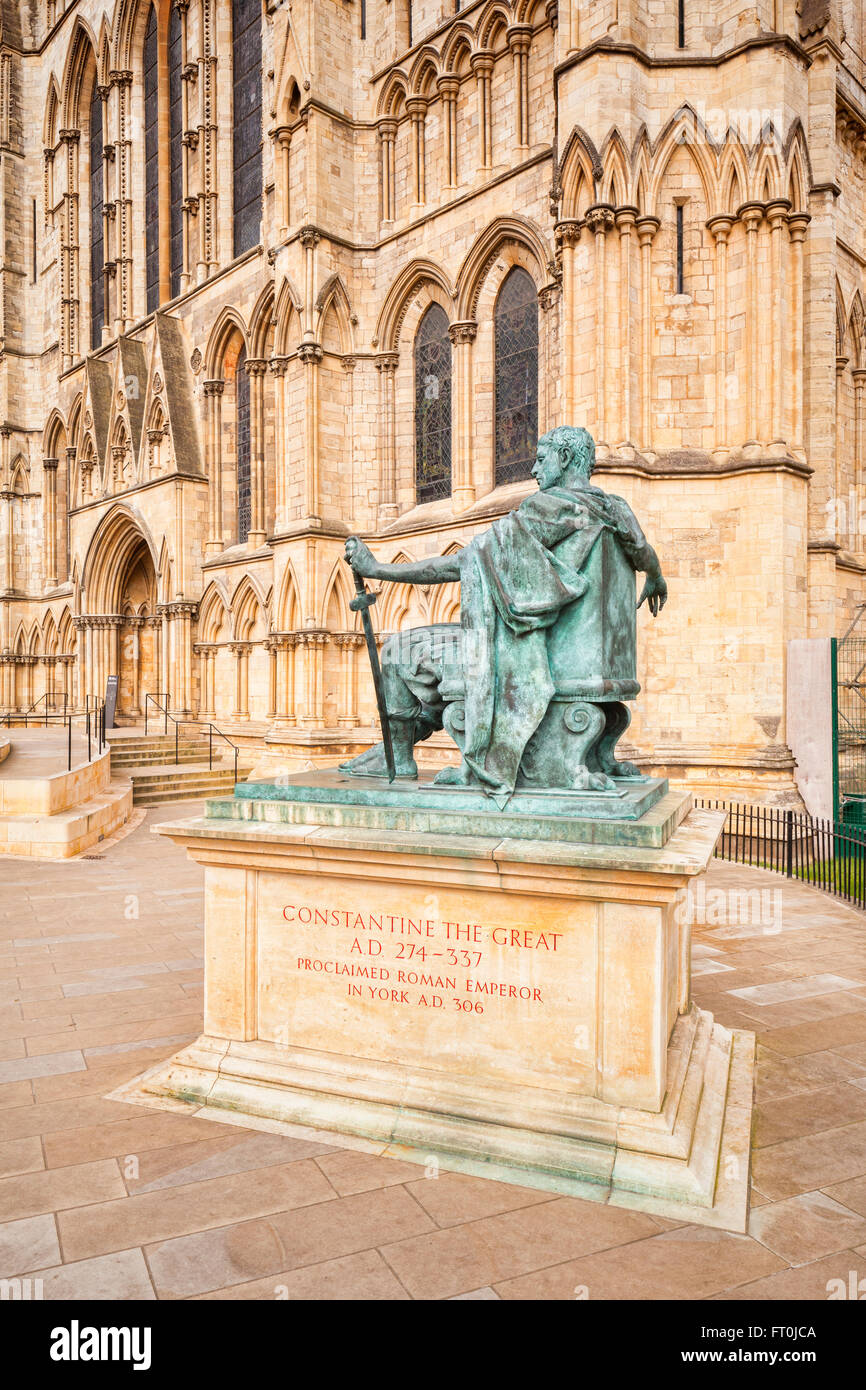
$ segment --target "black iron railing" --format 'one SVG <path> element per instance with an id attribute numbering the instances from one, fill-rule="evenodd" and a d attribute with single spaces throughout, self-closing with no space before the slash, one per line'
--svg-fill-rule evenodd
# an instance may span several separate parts
<path id="1" fill-rule="evenodd" d="M 38 701 L 26 711 L 8 713 L 0 721 L 0 725 L 10 728 L 18 727 L 31 728 L 65 727 L 67 731 L 67 772 L 72 770 L 72 739 L 73 727 L 79 722 L 87 740 L 87 763 L 103 753 L 107 745 L 105 726 L 105 701 L 99 697 L 89 696 L 87 700 L 87 708 L 82 711 L 68 710 L 64 696 L 64 708 L 60 711 L 51 714 L 46 710 L 34 714 Z"/>
<path id="2" fill-rule="evenodd" d="M 728 815 L 716 851 L 716 857 L 733 862 L 774 871 L 808 882 L 861 908 L 866 907 L 866 826 L 821 819 L 790 809 L 695 799 L 698 808 L 724 810 Z"/>
<path id="3" fill-rule="evenodd" d="M 180 728 L 192 729 L 208 741 L 208 768 L 212 771 L 214 738 L 221 740 L 232 750 L 234 762 L 234 778 L 237 783 L 238 771 L 238 746 L 224 733 L 213 724 L 207 721 L 178 719 L 168 711 L 167 703 L 170 698 L 166 692 L 146 693 L 145 700 L 145 736 L 148 732 L 148 722 L 155 719 L 163 724 L 163 733 L 168 734 L 170 723 L 174 728 L 175 752 L 174 763 L 180 765 Z M 166 705 L 160 704 L 160 699 L 166 699 Z"/>
<path id="4" fill-rule="evenodd" d="M 0 726 L 12 727 L 10 721 L 14 721 L 20 726 L 22 720 L 25 726 L 47 724 L 48 719 L 57 715 L 65 715 L 67 711 L 68 699 L 66 692 L 60 692 L 46 691 L 25 710 L 9 712 L 0 719 Z"/>

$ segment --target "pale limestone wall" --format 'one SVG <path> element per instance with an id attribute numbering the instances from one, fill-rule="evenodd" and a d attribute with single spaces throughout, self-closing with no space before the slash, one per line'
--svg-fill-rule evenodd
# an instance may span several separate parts
<path id="1" fill-rule="evenodd" d="M 866 123 L 858 7 L 833 6 L 828 25 L 803 35 L 793 0 L 689 4 L 682 50 L 672 0 L 497 4 L 415 0 L 411 51 L 404 0 L 367 0 L 367 40 L 360 40 L 360 6 L 333 0 L 270 6 L 263 19 L 263 189 L 261 246 L 232 261 L 230 7 L 222 0 L 191 4 L 186 14 L 186 231 L 188 249 L 180 297 L 164 308 L 175 336 L 145 314 L 142 52 L 146 6 L 79 0 L 36 53 L 6 29 L 2 180 L 5 202 L 0 461 L 0 704 L 20 709 L 50 690 L 80 700 L 119 670 L 122 712 L 135 718 L 147 691 L 170 690 L 175 708 L 204 714 L 294 766 L 370 740 L 374 706 L 341 556 L 345 533 L 362 530 L 387 560 L 441 553 L 463 543 L 526 492 L 525 486 L 494 489 L 495 297 L 512 265 L 525 267 L 539 292 L 539 427 L 584 422 L 599 440 L 599 481 L 630 500 L 662 558 L 672 598 L 658 622 L 640 615 L 640 699 L 629 738 L 644 761 L 704 788 L 779 799 L 794 788 L 784 726 L 785 645 L 790 638 L 840 633 L 866 595 L 866 411 L 863 374 Z M 413 338 L 425 309 L 435 300 L 452 323 L 452 498 L 415 506 Z M 105 86 L 110 275 L 104 345 L 90 361 L 86 102 L 95 79 Z M 251 367 L 253 469 L 263 501 L 248 544 L 237 546 L 237 356 L 243 347 Z M 459 616 L 453 585 L 426 593 L 389 588 L 373 615 L 381 631 Z M 677 284 L 677 205 L 683 206 L 683 293 Z M 36 283 L 33 279 L 32 199 L 37 199 Z"/>

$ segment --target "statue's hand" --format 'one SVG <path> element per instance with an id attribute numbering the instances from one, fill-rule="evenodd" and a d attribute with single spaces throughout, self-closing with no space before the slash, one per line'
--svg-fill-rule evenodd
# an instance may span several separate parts
<path id="1" fill-rule="evenodd" d="M 365 543 L 358 536 L 350 536 L 345 542 L 345 557 L 347 562 L 357 574 L 363 578 L 375 577 L 377 569 L 377 561 Z"/>
<path id="2" fill-rule="evenodd" d="M 667 600 L 668 594 L 667 586 L 663 577 L 660 575 L 655 579 L 647 577 L 637 604 L 637 609 L 647 600 L 651 615 L 656 617 Z"/>

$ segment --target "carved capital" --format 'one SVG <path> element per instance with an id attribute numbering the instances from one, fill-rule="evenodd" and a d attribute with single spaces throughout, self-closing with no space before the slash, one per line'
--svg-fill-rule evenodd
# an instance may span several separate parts
<path id="1" fill-rule="evenodd" d="M 583 220 L 571 219 L 557 223 L 555 230 L 555 236 L 557 243 L 561 245 L 574 246 L 580 239 L 584 225 Z"/>
<path id="2" fill-rule="evenodd" d="M 207 379 L 202 384 L 204 393 L 206 397 L 215 396 L 221 396 L 224 392 L 226 382 L 222 379 Z"/>
<path id="3" fill-rule="evenodd" d="M 470 57 L 470 65 L 472 70 L 475 75 L 483 78 L 490 76 L 493 70 L 495 60 L 493 52 L 486 50 L 478 50 Z"/>
<path id="4" fill-rule="evenodd" d="M 381 372 L 388 373 L 395 371 L 399 363 L 399 354 L 391 352 L 379 354 L 376 358 L 375 363 L 376 369 Z"/>
<path id="5" fill-rule="evenodd" d="M 641 246 L 647 245 L 651 243 L 660 227 L 660 219 L 653 216 L 644 216 L 637 220 L 636 226 Z"/>
<path id="6" fill-rule="evenodd" d="M 268 363 L 266 359 L 254 358 L 247 358 L 244 365 L 248 376 L 261 377 L 267 372 Z"/>
<path id="7" fill-rule="evenodd" d="M 506 32 L 506 39 L 511 52 L 528 53 L 530 47 L 533 31 L 532 24 L 516 24 L 509 27 Z"/>
<path id="8" fill-rule="evenodd" d="M 613 206 L 605 204 L 596 204 L 588 209 L 586 213 L 586 222 L 592 232 L 597 235 L 604 235 L 614 225 L 615 215 Z"/>
<path id="9" fill-rule="evenodd" d="M 706 224 L 707 228 L 711 233 L 717 243 L 725 244 L 735 220 L 734 215 L 720 215 L 709 218 Z"/>
<path id="10" fill-rule="evenodd" d="M 305 364 L 316 365 L 321 362 L 323 355 L 323 350 L 319 344 L 307 342 L 299 344 L 298 355 L 301 361 Z"/>
<path id="11" fill-rule="evenodd" d="M 298 234 L 301 245 L 307 250 L 314 249 L 318 244 L 321 238 L 319 231 L 314 225 L 308 225 L 301 228 Z"/>
<path id="12" fill-rule="evenodd" d="M 792 243 L 802 243 L 805 239 L 806 231 L 811 218 L 810 214 L 802 211 L 797 211 L 789 214 L 787 219 L 789 234 Z"/>

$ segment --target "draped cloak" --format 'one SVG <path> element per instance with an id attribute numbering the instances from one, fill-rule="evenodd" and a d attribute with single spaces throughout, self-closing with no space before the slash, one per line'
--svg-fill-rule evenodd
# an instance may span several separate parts
<path id="1" fill-rule="evenodd" d="M 581 572 L 602 530 L 612 531 L 635 569 L 644 569 L 653 553 L 627 503 L 588 484 L 580 489 L 557 487 L 529 495 L 515 511 L 493 522 L 488 530 L 474 538 L 459 554 L 465 688 L 465 728 L 464 759 L 487 793 L 503 804 L 513 793 L 524 749 L 545 715 L 554 691 L 547 653 L 546 630 L 554 624 L 564 607 L 581 599 L 589 584 Z M 568 563 L 558 557 L 555 549 L 565 539 L 578 535 L 579 543 L 570 547 Z"/>

